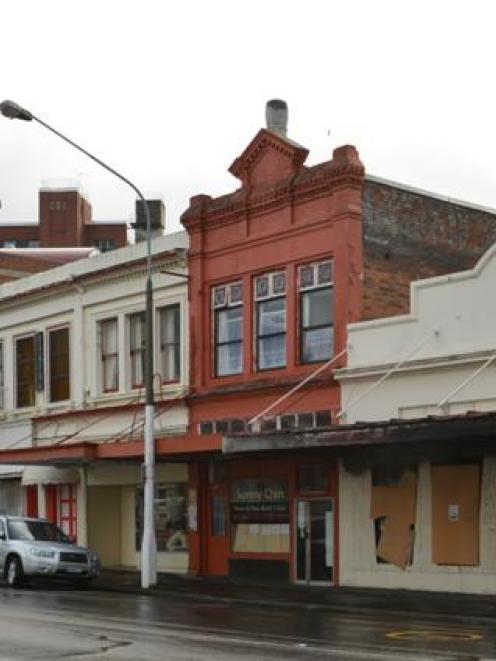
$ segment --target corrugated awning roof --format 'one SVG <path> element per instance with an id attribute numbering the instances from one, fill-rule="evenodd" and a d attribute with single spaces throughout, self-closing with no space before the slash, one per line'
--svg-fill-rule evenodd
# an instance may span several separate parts
<path id="1" fill-rule="evenodd" d="M 327 447 L 346 448 L 363 446 L 414 443 L 425 441 L 443 441 L 485 439 L 496 439 L 496 411 L 489 412 L 469 412 L 460 415 L 444 416 L 430 416 L 414 419 L 394 419 L 377 422 L 360 422 L 348 425 L 336 425 L 318 430 L 294 430 L 224 437 L 222 450 L 224 454 L 241 454 L 247 452 L 314 449 Z"/>

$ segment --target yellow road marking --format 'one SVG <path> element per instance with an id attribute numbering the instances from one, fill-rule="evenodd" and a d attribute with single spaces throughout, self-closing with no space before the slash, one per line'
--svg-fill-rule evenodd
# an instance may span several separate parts
<path id="1" fill-rule="evenodd" d="M 385 634 L 385 637 L 396 640 L 420 640 L 432 642 L 434 641 L 439 642 L 468 642 L 480 640 L 484 637 L 479 633 L 467 631 L 431 630 L 415 630 L 407 630 L 390 632 Z"/>

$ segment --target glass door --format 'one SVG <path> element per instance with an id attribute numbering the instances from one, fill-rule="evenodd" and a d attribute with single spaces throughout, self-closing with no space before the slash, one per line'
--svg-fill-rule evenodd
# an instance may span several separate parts
<path id="1" fill-rule="evenodd" d="M 334 530 L 334 514 L 333 499 L 299 499 L 296 503 L 296 529 L 295 533 L 296 557 L 296 582 L 311 584 L 328 584 L 333 582 Z"/>

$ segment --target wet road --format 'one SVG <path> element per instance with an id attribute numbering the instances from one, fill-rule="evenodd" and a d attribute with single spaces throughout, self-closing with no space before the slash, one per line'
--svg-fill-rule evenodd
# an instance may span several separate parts
<path id="1" fill-rule="evenodd" d="M 394 614 L 364 613 L 353 615 L 315 607 L 264 607 L 196 599 L 183 595 L 149 596 L 113 593 L 93 590 L 83 591 L 42 586 L 35 589 L 9 590 L 0 586 L 0 660 L 82 660 L 185 661 L 217 659 L 222 661 L 283 659 L 392 660 L 402 661 L 428 659 L 469 661 L 496 659 L 496 622 L 467 617 L 438 621 Z"/>

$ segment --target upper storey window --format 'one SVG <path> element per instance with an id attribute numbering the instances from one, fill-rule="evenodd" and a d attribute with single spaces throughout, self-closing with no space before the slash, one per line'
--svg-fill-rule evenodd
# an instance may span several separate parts
<path id="1" fill-rule="evenodd" d="M 299 267 L 300 331 L 300 363 L 308 363 L 328 360 L 332 357 L 334 336 L 333 327 L 333 264 L 331 260 Z"/>
<path id="2" fill-rule="evenodd" d="M 101 344 L 101 375 L 102 387 L 104 392 L 112 392 L 118 390 L 119 382 L 118 347 L 118 333 L 117 318 L 113 318 L 100 322 Z"/>
<path id="3" fill-rule="evenodd" d="M 243 291 L 241 281 L 212 288 L 212 305 L 214 313 L 215 376 L 223 376 L 239 374 L 243 371 Z"/>
<path id="4" fill-rule="evenodd" d="M 286 367 L 286 281 L 285 272 L 281 271 L 255 277 L 254 286 L 254 294 L 256 306 L 256 365 L 258 370 Z"/>

